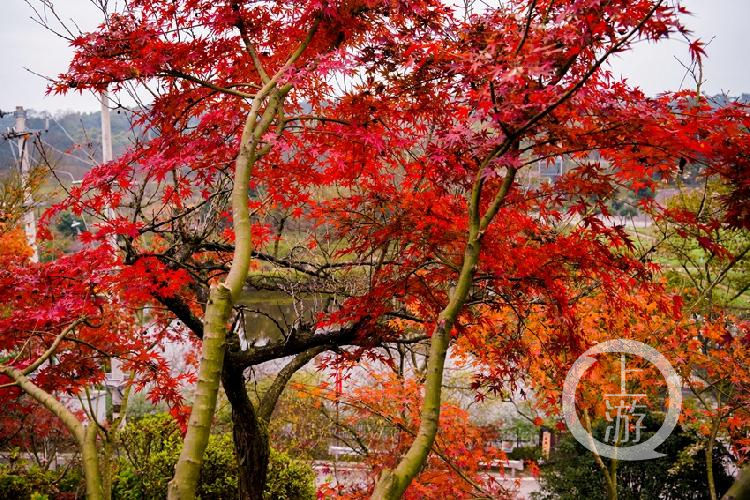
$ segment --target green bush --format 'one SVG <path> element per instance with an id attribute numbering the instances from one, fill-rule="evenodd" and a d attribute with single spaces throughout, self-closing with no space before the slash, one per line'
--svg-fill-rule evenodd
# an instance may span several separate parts
<path id="1" fill-rule="evenodd" d="M 120 433 L 118 450 L 120 457 L 113 475 L 112 500 L 145 500 L 166 498 L 168 483 L 171 478 L 181 450 L 182 440 L 177 423 L 167 414 L 146 414 L 141 418 L 131 420 Z M 80 469 L 74 465 L 63 471 L 49 471 L 14 460 L 10 465 L 0 465 L 0 499 L 31 500 L 74 498 L 76 491 L 83 492 L 83 482 Z M 211 434 L 205 454 L 197 494 L 204 500 L 226 500 L 238 498 L 238 472 L 230 433 Z M 267 482 L 264 498 L 270 500 L 311 500 L 315 499 L 314 472 L 309 465 L 271 449 Z"/>
<path id="2" fill-rule="evenodd" d="M 178 427 L 168 414 L 155 414 L 131 421 L 120 434 L 121 448 L 124 454 L 113 482 L 113 500 L 162 499 L 166 497 L 167 487 L 180 453 L 182 442 Z M 238 498 L 238 473 L 230 433 L 211 435 L 205 454 L 197 494 L 201 499 L 221 500 Z M 290 459 L 287 455 L 271 450 L 267 484 L 264 498 L 276 500 L 306 500 L 315 498 L 314 473 L 308 464 Z"/>
<path id="3" fill-rule="evenodd" d="M 0 498 L 9 498 L 25 499 L 30 498 L 32 490 L 32 486 L 29 480 L 24 476 L 16 474 L 4 467 L 0 469 Z"/>
<path id="4" fill-rule="evenodd" d="M 232 435 L 228 433 L 211 435 L 206 450 L 197 493 L 203 499 L 227 500 L 237 498 L 238 494 L 238 486 L 237 467 L 233 449 Z"/>
<path id="5" fill-rule="evenodd" d="M 119 448 L 123 455 L 116 475 L 113 481 L 113 497 L 117 499 L 130 500 L 145 498 L 165 498 L 168 484 L 180 451 L 181 437 L 177 423 L 167 414 L 154 414 L 131 420 L 119 434 Z"/>
<path id="6" fill-rule="evenodd" d="M 128 465 L 124 465 L 120 467 L 117 475 L 113 478 L 112 495 L 113 499 L 126 500 L 139 500 L 147 497 L 144 491 L 144 483 L 142 475 L 137 474 L 133 468 Z"/>
<path id="7" fill-rule="evenodd" d="M 35 465 L 31 465 L 21 462 L 15 462 L 9 465 L 0 465 L 0 498 L 4 499 L 25 500 L 42 500 L 50 495 L 54 498 L 62 499 L 68 497 L 73 498 L 81 485 L 81 476 L 77 467 L 71 467 L 65 470 L 45 470 Z"/>
<path id="8" fill-rule="evenodd" d="M 514 448 L 511 452 L 506 455 L 509 460 L 518 460 L 531 461 L 538 462 L 541 458 L 541 451 L 539 447 L 527 446 L 529 447 L 518 447 Z"/>
<path id="9" fill-rule="evenodd" d="M 315 478 L 314 472 L 308 464 L 291 459 L 287 454 L 271 449 L 267 479 L 264 495 L 264 499 L 269 500 L 315 500 L 316 492 L 314 484 Z"/>

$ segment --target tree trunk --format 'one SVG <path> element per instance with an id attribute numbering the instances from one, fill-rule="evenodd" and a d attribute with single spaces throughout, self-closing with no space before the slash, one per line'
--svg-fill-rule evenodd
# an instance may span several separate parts
<path id="1" fill-rule="evenodd" d="M 609 474 L 607 476 L 607 487 L 608 500 L 617 500 L 618 496 L 617 485 L 617 462 L 615 459 L 611 459 L 609 470 Z"/>
<path id="2" fill-rule="evenodd" d="M 617 500 L 618 497 L 616 480 L 614 481 L 607 481 L 607 494 L 608 500 Z"/>
<path id="3" fill-rule="evenodd" d="M 480 245 L 476 234 L 471 234 L 466 249 L 461 273 L 448 304 L 439 316 L 438 325 L 432 335 L 426 371 L 425 391 L 418 432 L 408 451 L 401 459 L 395 470 L 384 470 L 377 483 L 371 499 L 393 500 L 401 498 L 409 484 L 422 468 L 433 445 L 439 424 L 443 371 L 450 340 L 451 330 L 470 290 L 475 267 L 478 261 Z"/>
<path id="4" fill-rule="evenodd" d="M 262 78 L 264 84 L 255 95 L 245 121 L 236 158 L 231 199 L 233 226 L 235 239 L 232 263 L 224 283 L 212 287 L 209 302 L 206 307 L 203 346 L 194 402 L 182 451 L 175 468 L 175 474 L 169 485 L 168 500 L 194 500 L 204 451 L 207 445 L 219 387 L 225 350 L 227 323 L 233 305 L 239 297 L 245 284 L 254 246 L 251 235 L 251 223 L 248 204 L 249 184 L 255 162 L 273 147 L 273 141 L 260 146 L 264 134 L 268 131 L 293 84 L 288 82 L 278 88 L 279 82 L 300 57 L 312 40 L 319 26 L 321 18 L 316 16 L 305 37 L 287 60 L 271 78 Z M 276 129 L 279 135 L 283 130 L 283 120 Z M 265 109 L 261 111 L 265 102 Z"/>
<path id="5" fill-rule="evenodd" d="M 432 335 L 426 370 L 425 391 L 418 432 L 409 449 L 399 462 L 394 470 L 384 469 L 375 487 L 371 500 L 395 500 L 401 498 L 409 484 L 422 468 L 433 445 L 439 424 L 443 371 L 453 325 L 462 309 L 472 287 L 474 274 L 479 261 L 482 237 L 503 203 L 513 184 L 517 169 L 509 168 L 500 188 L 489 205 L 484 215 L 480 215 L 480 200 L 484 179 L 484 169 L 494 157 L 496 151 L 486 158 L 478 172 L 469 199 L 469 230 L 462 264 L 455 288 L 450 294 L 448 304 L 439 315 L 436 328 Z"/>
<path id="6" fill-rule="evenodd" d="M 103 443 L 103 450 L 101 463 L 102 477 L 102 488 L 104 500 L 111 500 L 112 496 L 112 470 L 113 444 L 111 440 L 108 436 L 104 436 Z"/>
<path id="7" fill-rule="evenodd" d="M 714 446 L 713 438 L 709 437 L 709 439 L 706 445 L 705 450 L 706 470 L 709 493 L 711 500 L 718 500 L 715 485 L 713 469 L 713 444 Z"/>
<path id="8" fill-rule="evenodd" d="M 750 498 L 750 466 L 745 466 L 740 472 L 735 481 L 727 492 L 723 495 L 722 500 L 742 500 Z"/>
<path id="9" fill-rule="evenodd" d="M 277 401 L 293 374 L 317 355 L 331 346 L 324 345 L 311 348 L 296 355 L 277 375 L 261 399 L 256 409 L 248 397 L 243 374 L 244 366 L 233 366 L 230 362 L 226 362 L 222 375 L 222 381 L 226 395 L 232 407 L 233 435 L 234 448 L 239 470 L 239 499 L 244 500 L 261 500 L 265 489 L 270 451 L 270 441 L 268 433 L 268 426 Z"/>
<path id="10" fill-rule="evenodd" d="M 195 496 L 204 452 L 208 443 L 214 411 L 215 411 L 225 351 L 225 344 L 227 325 L 232 308 L 232 299 L 230 291 L 225 285 L 219 284 L 211 288 L 210 296 L 205 315 L 201 360 L 188 429 L 180 456 L 175 469 L 175 474 L 169 485 L 168 496 L 169 500 L 192 500 Z"/>
<path id="11" fill-rule="evenodd" d="M 61 402 L 32 382 L 23 371 L 6 366 L 0 364 L 0 372 L 12 378 L 22 390 L 58 417 L 75 438 L 81 450 L 86 488 L 86 499 L 91 500 L 103 500 L 102 484 L 98 460 L 97 439 L 97 427 L 93 421 L 87 427 Z M 35 363 L 25 369 L 31 371 L 42 363 Z M 52 353 L 56 344 L 46 352 Z"/>
<path id="12" fill-rule="evenodd" d="M 270 447 L 266 422 L 258 418 L 254 407 L 247 395 L 244 378 L 241 371 L 225 365 L 222 377 L 222 381 L 225 392 L 232 408 L 233 439 L 239 474 L 239 500 L 262 500 L 265 487 L 270 451 Z"/>
<path id="13" fill-rule="evenodd" d="M 596 451 L 596 446 L 594 445 L 593 428 L 588 410 L 584 410 L 582 414 L 589 442 L 591 446 L 590 449 L 596 463 L 602 473 L 605 480 L 605 484 L 606 488 L 605 492 L 608 500 L 617 500 L 618 493 L 617 488 L 617 469 L 618 463 L 616 458 L 611 458 L 608 467 L 604 462 L 600 455 Z M 619 436 L 617 436 L 615 447 L 619 442 Z"/>
<path id="14" fill-rule="evenodd" d="M 718 432 L 720 421 L 719 417 L 714 417 L 712 423 L 712 428 L 705 447 L 706 470 L 709 493 L 711 500 L 718 500 L 715 483 L 715 480 L 713 468 L 713 452 L 716 436 Z"/>
<path id="15" fill-rule="evenodd" d="M 234 302 L 241 294 L 247 275 L 252 253 L 251 225 L 248 206 L 248 188 L 252 169 L 256 159 L 257 142 L 268 127 L 280 100 L 275 94 L 264 112 L 261 122 L 257 123 L 258 113 L 263 100 L 272 87 L 256 96 L 246 120 L 241 139 L 239 153 L 235 161 L 235 171 L 231 201 L 235 242 L 232 264 L 224 283 L 212 286 L 205 313 L 202 351 L 194 400 L 182 451 L 175 468 L 175 474 L 169 485 L 168 500 L 194 500 L 204 453 L 208 441 L 219 388 L 224 356 L 228 322 Z"/>
<path id="16" fill-rule="evenodd" d="M 83 442 L 81 444 L 83 470 L 86 484 L 86 496 L 88 500 L 101 500 L 104 498 L 100 473 L 98 455 L 98 451 L 96 446 L 97 440 L 97 429 L 95 423 L 89 423 L 84 430 Z"/>

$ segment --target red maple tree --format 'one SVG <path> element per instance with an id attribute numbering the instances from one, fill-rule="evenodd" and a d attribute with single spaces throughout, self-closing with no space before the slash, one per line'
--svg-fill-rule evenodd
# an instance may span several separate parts
<path id="1" fill-rule="evenodd" d="M 185 446 L 170 493 L 173 498 L 192 498 L 221 379 L 236 411 L 235 430 L 257 418 L 244 393 L 244 370 L 256 362 L 299 354 L 290 371 L 324 348 L 352 342 L 368 347 L 398 340 L 402 332 L 389 327 L 387 319 L 401 316 L 431 340 L 421 416 L 414 443 L 390 472 L 386 469 L 373 495 L 378 498 L 400 497 L 427 459 L 438 431 L 443 366 L 450 344 L 489 311 L 511 308 L 519 324 L 539 308 L 563 327 L 543 346 L 552 352 L 577 351 L 588 341 L 575 334 L 577 300 L 595 291 L 615 302 L 624 290 L 649 282 L 654 268 L 646 256 L 634 254 L 630 237 L 621 225 L 606 223 L 608 200 L 670 180 L 686 162 L 700 163 L 733 185 L 730 215 L 737 225 L 745 224 L 747 111 L 737 105 L 718 111 L 696 102 L 690 91 L 650 97 L 610 74 L 607 59 L 630 48 L 635 41 L 689 35 L 679 20 L 685 12 L 679 1 L 649 0 L 628 1 L 532 0 L 503 3 L 464 15 L 437 1 L 240 2 L 132 0 L 91 33 L 70 33 L 76 53 L 69 69 L 51 88 L 56 92 L 140 89 L 153 95 L 153 102 L 134 111 L 138 126 L 148 131 L 123 158 L 92 170 L 63 206 L 90 213 L 101 221 L 92 241 L 116 234 L 125 255 L 119 275 L 132 284 L 133 300 L 161 304 L 203 340 L 201 370 Z M 264 350 L 251 335 L 249 351 L 227 326 L 242 317 L 239 297 L 248 281 L 268 287 L 268 277 L 248 276 L 252 261 L 261 272 L 270 269 L 304 276 L 306 290 L 332 298 L 305 329 L 293 329 L 286 341 Z M 252 424 L 236 442 L 240 463 L 257 464 L 262 485 L 267 457 L 261 426 Z M 551 183 L 540 182 L 546 167 L 564 158 L 565 168 Z M 640 208 L 657 216 L 663 209 L 647 198 Z"/>

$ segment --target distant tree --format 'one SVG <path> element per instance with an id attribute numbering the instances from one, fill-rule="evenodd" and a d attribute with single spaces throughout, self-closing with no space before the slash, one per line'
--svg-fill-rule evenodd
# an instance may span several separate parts
<path id="1" fill-rule="evenodd" d="M 702 438 L 693 432 L 678 425 L 669 437 L 657 450 L 666 455 L 660 459 L 618 463 L 618 500 L 660 499 L 669 500 L 710 500 L 704 460 Z M 603 476 L 591 473 L 598 468 L 593 454 L 568 434 L 562 434 L 549 460 L 541 466 L 541 478 L 542 492 L 534 496 L 539 500 L 575 500 L 583 498 L 594 500 L 607 499 L 607 489 Z M 720 444 L 713 449 L 713 461 L 716 478 L 717 489 L 721 494 L 728 489 L 733 481 L 726 469 L 726 465 L 731 461 L 729 452 Z M 661 421 L 650 413 L 644 421 L 647 430 L 643 439 L 650 437 L 661 425 Z M 595 434 L 600 440 L 607 423 L 600 421 L 595 426 Z"/>
<path id="2" fill-rule="evenodd" d="M 73 215 L 71 212 L 65 212 L 60 215 L 59 219 L 55 227 L 61 233 L 65 236 L 70 237 L 76 237 L 86 229 L 82 219 Z"/>

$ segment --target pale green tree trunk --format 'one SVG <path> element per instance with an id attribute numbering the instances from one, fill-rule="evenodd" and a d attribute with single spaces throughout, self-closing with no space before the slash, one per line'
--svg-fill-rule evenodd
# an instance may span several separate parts
<path id="1" fill-rule="evenodd" d="M 448 305 L 440 314 L 437 327 L 432 334 L 428 358 L 423 402 L 419 430 L 410 448 L 393 471 L 384 471 L 379 480 L 372 496 L 373 499 L 393 499 L 400 498 L 412 480 L 422 468 L 433 445 L 439 424 L 443 371 L 450 340 L 450 332 L 470 290 L 474 269 L 478 260 L 479 248 L 478 240 L 467 245 L 462 273 Z"/>
<path id="2" fill-rule="evenodd" d="M 82 456 L 82 463 L 86 486 L 87 498 L 90 500 L 99 500 L 104 498 L 104 494 L 101 477 L 101 472 L 99 466 L 99 460 L 97 446 L 97 429 L 96 424 L 92 422 L 86 426 L 83 432 L 83 438 L 81 446 Z"/>
<path id="3" fill-rule="evenodd" d="M 618 496 L 617 481 L 617 473 L 618 461 L 614 458 L 610 458 L 609 467 L 605 464 L 600 455 L 595 451 L 596 447 L 594 443 L 593 432 L 593 428 L 587 409 L 583 413 L 584 422 L 588 433 L 588 439 L 591 446 L 593 456 L 605 479 L 605 490 L 608 500 L 617 500 Z M 619 443 L 619 436 L 615 443 L 616 447 Z"/>
<path id="4" fill-rule="evenodd" d="M 112 474 L 113 470 L 114 444 L 106 435 L 103 437 L 101 463 L 101 477 L 103 496 L 103 500 L 111 500 L 112 496 L 112 480 L 113 482 Z"/>
<path id="5" fill-rule="evenodd" d="M 371 498 L 378 500 L 393 500 L 401 498 L 408 486 L 424 465 L 434 443 L 439 424 L 443 375 L 445 362 L 450 342 L 451 331 L 463 307 L 471 289 L 476 268 L 479 262 L 482 236 L 506 197 L 515 178 L 516 169 L 509 169 L 499 190 L 484 215 L 480 217 L 480 199 L 483 183 L 484 168 L 480 168 L 469 199 L 469 231 L 461 268 L 454 290 L 450 293 L 449 302 L 439 315 L 436 328 L 431 337 L 425 378 L 424 398 L 420 415 L 420 425 L 412 445 L 393 470 L 384 470 L 377 483 Z"/>
<path id="6" fill-rule="evenodd" d="M 277 85 L 279 81 L 302 54 L 317 31 L 320 20 L 316 19 L 304 39 L 282 67 L 270 79 L 260 65 L 260 61 L 252 57 L 264 84 L 254 97 L 243 129 L 236 161 L 231 201 L 235 242 L 232 264 L 225 282 L 212 286 L 209 301 L 206 306 L 201 357 L 191 413 L 184 444 L 168 489 L 168 500 L 194 500 L 204 453 L 208 442 L 219 389 L 224 358 L 227 327 L 233 306 L 239 297 L 246 281 L 252 254 L 251 224 L 248 206 L 248 188 L 254 166 L 258 159 L 268 152 L 272 143 L 262 144 L 262 138 L 281 113 L 284 99 L 291 89 L 291 84 Z M 279 119 L 277 125 L 278 135 L 283 131 L 284 121 Z M 254 55 L 254 50 L 246 40 L 248 51 Z"/>
<path id="7" fill-rule="evenodd" d="M 217 399 L 223 365 L 228 324 L 234 303 L 240 296 L 247 276 L 252 253 L 251 224 L 248 207 L 248 187 L 252 170 L 258 155 L 257 147 L 260 138 L 270 126 L 283 98 L 279 91 L 275 91 L 261 116 L 259 110 L 264 99 L 256 97 L 247 118 L 241 140 L 240 152 L 236 160 L 234 184 L 232 195 L 232 206 L 235 246 L 232 264 L 226 280 L 211 287 L 210 296 L 205 310 L 201 357 L 191 413 L 188 424 L 188 428 L 181 454 L 175 468 L 175 475 L 169 484 L 168 497 L 172 500 L 189 500 L 195 497 L 203 455 L 208 442 Z"/>
<path id="8" fill-rule="evenodd" d="M 618 462 L 614 459 L 610 459 L 609 474 L 605 470 L 605 475 L 607 480 L 607 484 L 608 500 L 618 500 L 618 492 L 617 485 L 618 481 L 617 476 L 617 468 Z"/>
<path id="9" fill-rule="evenodd" d="M 745 500 L 750 498 L 750 466 L 745 466 L 740 472 L 735 481 L 727 492 L 723 495 L 722 500 Z"/>

